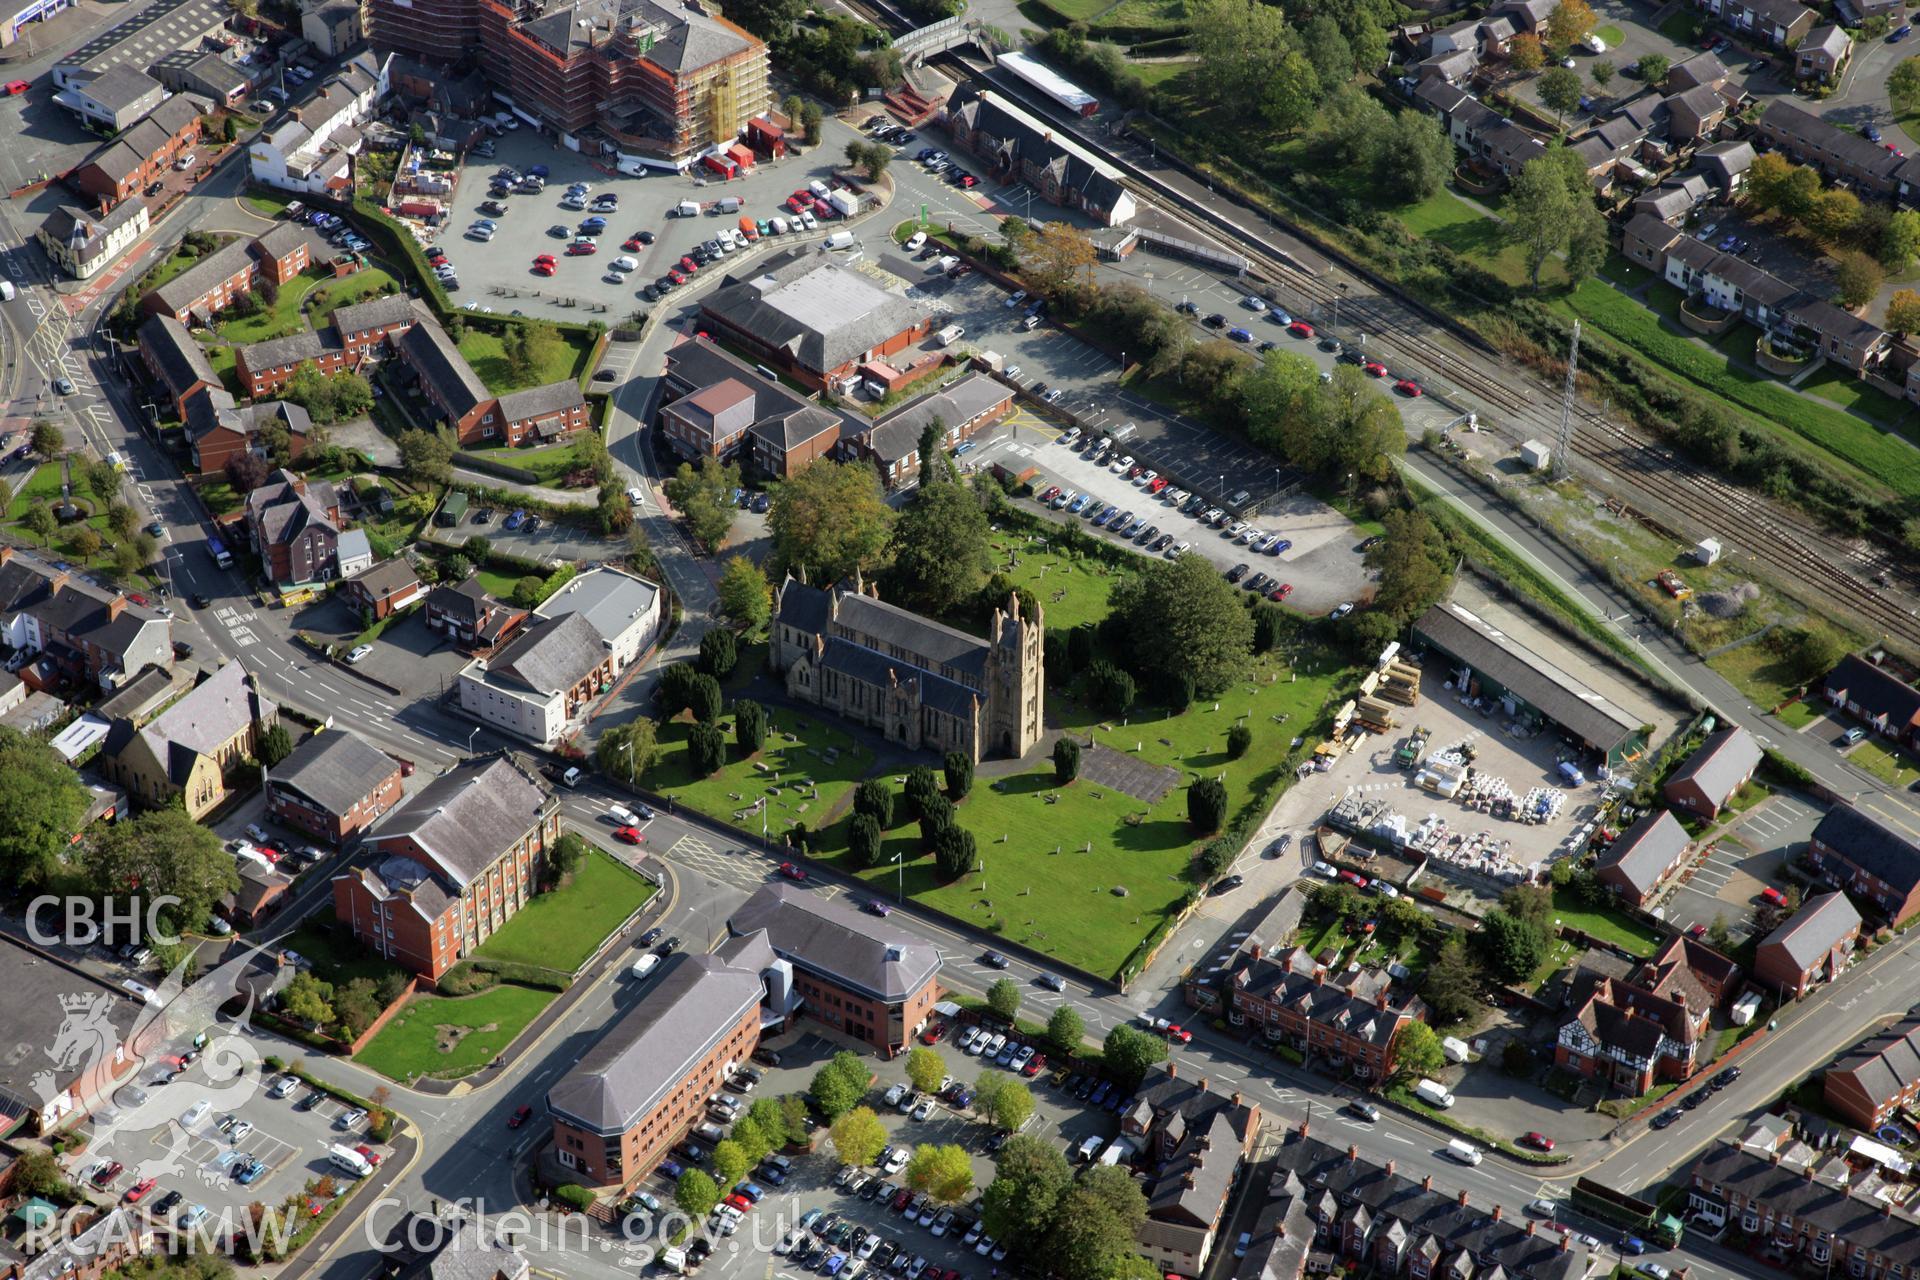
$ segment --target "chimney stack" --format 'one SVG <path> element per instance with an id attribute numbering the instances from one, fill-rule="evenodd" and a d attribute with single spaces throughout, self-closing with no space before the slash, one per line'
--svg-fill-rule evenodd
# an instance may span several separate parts
<path id="1" fill-rule="evenodd" d="M 1300 1123 L 1298 1131 L 1301 1138 L 1304 1139 L 1309 1136 L 1309 1121 L 1303 1118 Z"/>
<path id="2" fill-rule="evenodd" d="M 1571 1233 L 1566 1233 L 1561 1236 L 1559 1248 L 1560 1252 L 1565 1253 L 1570 1251 L 1572 1237 Z"/>
<path id="3" fill-rule="evenodd" d="M 1237 1090 L 1231 1096 L 1231 1103 L 1237 1109 L 1243 1105 L 1243 1094 Z"/>
<path id="4" fill-rule="evenodd" d="M 1503 1209 L 1501 1205 L 1496 1204 L 1493 1208 L 1492 1213 L 1492 1217 L 1493 1221 L 1497 1222 L 1501 1220 L 1503 1213 Z"/>
<path id="5" fill-rule="evenodd" d="M 1384 1012 L 1388 1007 L 1388 990 L 1384 985 L 1378 992 L 1376 996 L 1376 1008 Z"/>
<path id="6" fill-rule="evenodd" d="M 1777 1166 L 1781 1163 L 1781 1152 L 1776 1148 L 1770 1152 L 1770 1160 L 1772 1165 Z"/>
<path id="7" fill-rule="evenodd" d="M 1462 1209 L 1468 1205 L 1468 1193 L 1464 1188 L 1458 1192 L 1457 1202 Z"/>
<path id="8" fill-rule="evenodd" d="M 1199 1090 L 1203 1093 L 1209 1091 L 1210 1081 L 1210 1077 L 1203 1076 L 1200 1080 L 1198 1086 Z"/>
<path id="9" fill-rule="evenodd" d="M 1349 1144 L 1348 1153 L 1348 1158 L 1350 1163 L 1357 1162 L 1358 1152 L 1358 1146 Z"/>
<path id="10" fill-rule="evenodd" d="M 1384 1171 L 1386 1175 L 1390 1176 L 1394 1174 L 1396 1166 L 1396 1161 L 1390 1158 L 1385 1162 Z"/>
<path id="11" fill-rule="evenodd" d="M 1536 1229 L 1537 1223 L 1533 1220 L 1529 1219 L 1526 1224 L 1526 1235 L 1532 1238 L 1536 1233 Z"/>
<path id="12" fill-rule="evenodd" d="M 1426 1174 L 1421 1181 L 1422 1191 L 1431 1192 L 1432 1188 L 1433 1178 L 1431 1174 Z"/>
<path id="13" fill-rule="evenodd" d="M 1249 957 L 1253 960 L 1258 961 L 1264 956 L 1264 948 L 1257 941 L 1249 945 L 1248 950 Z"/>
<path id="14" fill-rule="evenodd" d="M 1178 1074 L 1178 1066 L 1177 1061 L 1170 1059 L 1165 1063 L 1166 1067 L 1167 1073 L 1170 1078 L 1177 1078 Z"/>

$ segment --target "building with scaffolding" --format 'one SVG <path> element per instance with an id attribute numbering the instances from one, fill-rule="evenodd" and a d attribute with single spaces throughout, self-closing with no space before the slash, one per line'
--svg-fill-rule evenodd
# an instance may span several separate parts
<path id="1" fill-rule="evenodd" d="M 610 152 L 684 163 L 705 149 L 735 141 L 750 121 L 772 105 L 767 49 L 763 41 L 693 1 L 631 0 L 369 0 L 369 37 L 375 46 L 437 63 L 474 61 L 518 116 L 580 142 L 598 136 Z"/>

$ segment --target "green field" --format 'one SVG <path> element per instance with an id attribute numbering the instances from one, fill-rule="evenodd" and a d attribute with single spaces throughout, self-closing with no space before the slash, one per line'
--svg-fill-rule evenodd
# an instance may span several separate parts
<path id="1" fill-rule="evenodd" d="M 500 600 L 509 600 L 519 579 L 515 576 L 488 569 L 476 569 L 473 576 L 489 594 Z"/>
<path id="2" fill-rule="evenodd" d="M 720 723 L 728 739 L 728 763 L 713 776 L 695 780 L 687 761 L 687 744 L 692 722 L 684 717 L 660 726 L 661 755 L 647 775 L 648 786 L 703 814 L 744 829 L 759 831 L 762 824 L 759 803 L 765 800 L 765 830 L 777 837 L 798 821 L 816 829 L 857 781 L 870 774 L 874 753 L 831 724 L 785 708 L 769 709 L 769 732 L 759 756 L 752 760 L 739 758 L 733 742 L 733 716 L 723 716 Z"/>
<path id="3" fill-rule="evenodd" d="M 560 342 L 554 346 L 549 358 L 523 378 L 515 378 L 507 359 L 501 337 L 470 320 L 458 345 L 461 352 L 489 390 L 498 394 L 580 377 L 589 353 L 590 341 L 584 334 L 562 331 Z"/>
<path id="4" fill-rule="evenodd" d="M 1619 913 L 1605 910 L 1595 911 L 1581 905 L 1572 891 L 1564 887 L 1555 887 L 1553 905 L 1557 922 L 1580 930 L 1596 938 L 1611 942 L 1637 955 L 1651 956 L 1657 948 L 1659 940 L 1655 931 Z"/>
<path id="5" fill-rule="evenodd" d="M 571 974 L 592 955 L 608 935 L 654 894 L 654 886 L 604 851 L 594 849 L 573 879 L 566 886 L 535 896 L 483 944 L 476 953 L 478 958 L 545 967 Z"/>
<path id="6" fill-rule="evenodd" d="M 403 1082 L 422 1075 L 453 1079 L 479 1069 L 501 1053 L 555 998 L 554 992 L 504 984 L 473 996 L 457 997 L 417 996 L 356 1056 L 356 1062 Z"/>
<path id="7" fill-rule="evenodd" d="M 1920 450 L 1861 419 L 1803 396 L 1763 375 L 1736 368 L 1729 359 L 1665 327 L 1652 311 L 1600 281 L 1588 280 L 1566 297 L 1564 306 L 1618 340 L 1672 372 L 1818 447 L 1827 455 L 1824 461 L 1861 482 L 1868 492 L 1877 493 L 1890 487 L 1903 498 L 1920 497 Z"/>
<path id="8" fill-rule="evenodd" d="M 1707 661 L 1709 666 L 1732 683 L 1757 706 L 1766 709 L 1779 705 L 1795 694 L 1805 684 L 1763 636 L 1718 654 Z M 1862 639 L 1821 619 L 1808 617 L 1797 624 L 1828 633 L 1843 650 L 1855 649 L 1864 643 Z"/>
<path id="9" fill-rule="evenodd" d="M 1476 261 L 1508 283 L 1517 286 L 1529 283 L 1522 249 L 1504 240 L 1500 223 L 1444 189 L 1428 199 L 1397 210 L 1397 215 L 1412 233 L 1434 241 Z M 1542 286 L 1565 283 L 1564 268 L 1558 259 L 1549 259 L 1541 271 Z"/>

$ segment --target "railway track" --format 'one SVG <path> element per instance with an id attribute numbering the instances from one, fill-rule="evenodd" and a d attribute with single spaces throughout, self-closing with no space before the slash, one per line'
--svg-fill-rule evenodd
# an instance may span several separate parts
<path id="1" fill-rule="evenodd" d="M 1743 488 L 1732 485 L 1661 442 L 1582 403 L 1575 404 L 1574 453 L 1635 486 L 1697 527 L 1704 527 L 1775 572 L 1811 590 L 1817 599 L 1835 601 L 1891 639 L 1920 652 L 1920 617 L 1866 578 L 1898 583 L 1909 592 L 1920 586 L 1912 570 L 1888 553 L 1863 541 L 1843 539 Z M 1099 154 L 1119 171 L 1122 184 L 1140 203 L 1177 219 L 1204 221 L 1210 234 L 1227 240 L 1250 260 L 1253 281 L 1341 314 L 1343 321 L 1387 345 L 1492 410 L 1526 435 L 1555 440 L 1559 433 L 1560 394 L 1533 376 L 1498 370 L 1434 342 L 1433 325 L 1386 293 L 1355 295 L 1275 255 L 1258 234 L 1211 210 L 1198 219 L 1103 140 L 1068 124 L 1078 144 Z M 936 57 L 962 72 L 982 77 L 991 66 L 967 49 L 956 48 Z M 886 10 L 866 0 L 843 0 L 878 17 Z"/>

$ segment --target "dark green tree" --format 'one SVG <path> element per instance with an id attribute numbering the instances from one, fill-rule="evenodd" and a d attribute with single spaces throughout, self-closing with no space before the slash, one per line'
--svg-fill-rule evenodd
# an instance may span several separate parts
<path id="1" fill-rule="evenodd" d="M 105 898 L 170 895 L 180 899 L 178 905 L 164 909 L 176 932 L 203 927 L 214 904 L 241 887 L 234 859 L 213 830 L 190 819 L 183 809 L 169 808 L 149 811 L 134 819 L 110 824 L 89 842 L 82 857 L 92 887 Z"/>
<path id="2" fill-rule="evenodd" d="M 1221 830 L 1224 825 L 1228 801 L 1225 786 L 1217 777 L 1203 777 L 1193 782 L 1188 789 L 1188 814 L 1190 827 L 1199 834 L 1209 834 Z"/>
<path id="3" fill-rule="evenodd" d="M 996 1159 L 996 1176 L 982 1193 L 982 1217 L 992 1238 L 1013 1250 L 1029 1252 L 1046 1240 L 1060 1200 L 1073 1185 L 1073 1172 L 1062 1153 L 1049 1141 L 1018 1133 L 1004 1144 Z"/>
<path id="4" fill-rule="evenodd" d="M 732 673 L 738 661 L 737 642 L 733 632 L 722 628 L 712 628 L 701 637 L 698 653 L 698 662 L 701 670 L 717 679 L 724 679 Z"/>
<path id="5" fill-rule="evenodd" d="M 92 795 L 74 771 L 52 747 L 9 726 L 0 726 L 0 883 L 15 891 L 39 883 L 55 870 L 81 830 L 92 803 Z"/>
<path id="6" fill-rule="evenodd" d="M 973 833 L 955 825 L 950 825 L 936 832 L 934 843 L 934 855 L 937 868 L 946 879 L 953 880 L 974 870 L 978 864 L 977 844 Z"/>
<path id="7" fill-rule="evenodd" d="M 1079 771 L 1081 755 L 1080 745 L 1077 740 L 1063 734 L 1054 744 L 1052 756 L 1057 784 L 1065 785 L 1074 781 Z"/>
<path id="8" fill-rule="evenodd" d="M 1085 1031 L 1084 1020 L 1073 1006 L 1062 1004 L 1050 1015 L 1047 1027 L 1047 1038 L 1061 1054 L 1076 1054 L 1081 1046 Z"/>
<path id="9" fill-rule="evenodd" d="M 936 793 L 921 807 L 920 828 L 923 847 L 934 848 L 942 831 L 955 827 L 954 812 L 951 803 L 943 796 Z"/>
<path id="10" fill-rule="evenodd" d="M 931 801 L 939 797 L 939 782 L 936 774 L 929 766 L 918 765 L 909 771 L 904 788 L 904 794 L 914 818 L 918 819 L 924 815 Z"/>
<path id="11" fill-rule="evenodd" d="M 848 829 L 848 841 L 849 853 L 856 867 L 866 869 L 878 864 L 882 841 L 882 830 L 871 813 L 857 812 L 850 818 Z"/>
<path id="12" fill-rule="evenodd" d="M 711 674 L 701 673 L 695 677 L 691 690 L 689 703 L 696 720 L 711 725 L 719 720 L 724 708 L 724 697 L 718 682 Z"/>
<path id="13" fill-rule="evenodd" d="M 972 761 L 966 754 L 956 751 L 948 751 L 943 758 L 943 771 L 948 799 L 957 804 L 969 794 L 973 782 L 974 768 Z"/>
<path id="14" fill-rule="evenodd" d="M 257 751 L 261 764 L 269 768 L 278 765 L 294 749 L 291 736 L 283 724 L 276 721 L 257 737 Z"/>
<path id="15" fill-rule="evenodd" d="M 1484 978 L 1478 961 L 1461 936 L 1455 935 L 1444 942 L 1422 980 L 1421 994 L 1428 1004 L 1437 1023 L 1447 1025 L 1462 1022 L 1482 1006 L 1481 993 Z"/>
<path id="16" fill-rule="evenodd" d="M 689 764 L 696 776 L 707 777 L 719 771 L 725 764 L 725 739 L 717 724 L 706 722 L 698 722 L 691 727 L 688 740 Z"/>
<path id="17" fill-rule="evenodd" d="M 1103 1043 L 1103 1060 L 1110 1074 L 1123 1086 L 1130 1089 L 1137 1088 L 1148 1069 L 1167 1058 L 1167 1046 L 1162 1038 L 1125 1024 L 1118 1024 L 1109 1031 Z"/>
<path id="18" fill-rule="evenodd" d="M 986 994 L 987 1003 L 990 1010 L 1002 1019 L 1011 1022 L 1016 1018 L 1021 1002 L 1021 992 L 1019 986 L 1010 979 L 1002 977 L 991 984 Z"/>
<path id="19" fill-rule="evenodd" d="M 866 779 L 860 783 L 856 790 L 853 807 L 856 813 L 871 815 L 882 830 L 890 828 L 893 824 L 894 797 L 886 782 L 880 779 Z"/>
<path id="20" fill-rule="evenodd" d="M 1245 723 L 1234 725 L 1227 733 L 1227 751 L 1230 759 L 1238 759 L 1244 756 L 1252 744 L 1252 731 Z"/>
<path id="21" fill-rule="evenodd" d="M 742 757 L 749 757 L 759 752 L 764 744 L 767 722 L 765 710 L 759 703 L 749 700 L 739 700 L 734 705 L 736 744 Z"/>
<path id="22" fill-rule="evenodd" d="M 1190 553 L 1175 561 L 1153 560 L 1143 569 L 1125 577 L 1111 590 L 1111 615 L 1131 652 L 1132 666 L 1154 678 L 1189 675 L 1199 690 L 1215 695 L 1250 670 L 1254 626 L 1235 586 L 1226 582 L 1208 559 Z"/>
<path id="23" fill-rule="evenodd" d="M 1503 909 L 1497 909 L 1484 917 L 1479 935 L 1482 950 L 1494 975 L 1503 982 L 1518 982 L 1527 979 L 1544 960 L 1547 952 L 1547 939 L 1536 925 Z"/>

